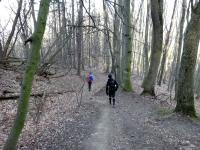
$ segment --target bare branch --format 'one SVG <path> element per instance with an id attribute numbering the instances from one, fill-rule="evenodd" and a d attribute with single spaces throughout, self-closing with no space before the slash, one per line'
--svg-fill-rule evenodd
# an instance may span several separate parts
<path id="1" fill-rule="evenodd" d="M 94 25 L 95 26 L 96 26 L 95 22 L 93 18 L 89 12 L 87 10 L 84 4 L 83 0 L 81 0 L 83 6 L 87 14 L 88 14 L 92 21 Z"/>

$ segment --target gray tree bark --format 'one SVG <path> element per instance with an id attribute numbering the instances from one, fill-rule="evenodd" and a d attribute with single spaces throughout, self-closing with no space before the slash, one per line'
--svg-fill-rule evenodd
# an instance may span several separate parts
<path id="1" fill-rule="evenodd" d="M 180 22 L 180 29 L 179 34 L 178 49 L 176 62 L 175 77 L 175 100 L 177 97 L 176 93 L 178 86 L 177 88 L 178 82 L 178 77 L 180 65 L 181 53 L 182 50 L 183 36 L 184 25 L 186 12 L 187 7 L 186 2 L 187 1 L 183 0 L 182 5 L 182 14 L 181 12 L 182 16 Z"/>
<path id="2" fill-rule="evenodd" d="M 143 51 L 144 58 L 143 56 L 144 60 L 143 59 L 144 63 L 144 77 L 146 77 L 148 72 L 149 64 L 148 53 L 148 49 L 149 45 L 148 47 L 149 43 L 148 45 L 149 30 L 149 19 L 150 9 L 150 5 L 148 1 L 147 4 L 147 13 L 146 18 L 145 33 L 145 41 Z"/>
<path id="3" fill-rule="evenodd" d="M 132 37 L 131 32 L 132 34 L 131 26 L 130 9 L 130 0 L 124 0 L 123 3 L 124 10 L 123 11 L 123 19 L 122 32 L 122 36 L 124 40 L 123 44 L 122 49 L 124 52 L 124 62 L 122 68 L 122 86 L 125 91 L 132 91 L 131 75 L 132 55 Z"/>
<path id="4" fill-rule="evenodd" d="M 72 31 L 72 44 L 73 58 L 73 68 L 77 68 L 76 65 L 76 60 L 77 52 L 75 47 L 76 45 L 75 46 L 76 42 L 75 44 L 76 40 L 75 37 L 76 39 L 75 32 L 75 21 L 74 6 L 74 0 L 72 0 L 72 26 L 73 24 Z"/>
<path id="5" fill-rule="evenodd" d="M 151 0 L 151 14 L 153 25 L 153 33 L 152 44 L 152 48 L 150 64 L 149 70 L 147 75 L 144 79 L 142 86 L 144 88 L 142 94 L 146 94 L 150 95 L 155 96 L 155 89 L 154 89 L 159 66 L 160 62 L 161 55 L 162 51 L 163 35 L 163 0 Z"/>
<path id="6" fill-rule="evenodd" d="M 200 39 L 200 2 L 198 2 L 198 3 L 194 8 L 192 11 L 190 23 L 187 26 L 184 39 L 183 51 L 181 61 L 179 73 L 178 78 L 178 82 L 176 94 L 177 94 L 177 104 L 175 110 L 176 112 L 180 112 L 184 114 L 184 115 L 188 115 L 192 117 L 196 117 L 196 113 L 194 105 L 194 93 L 193 89 L 194 81 L 194 74 L 197 56 L 199 43 Z"/>
<path id="7" fill-rule="evenodd" d="M 108 49 L 110 48 L 109 44 L 109 38 L 108 31 L 109 33 L 108 28 L 108 14 L 106 8 L 105 0 L 103 0 L 103 4 L 104 18 L 104 30 L 103 49 L 104 52 L 103 52 L 105 56 L 106 68 L 105 72 L 107 73 L 110 72 L 110 67 L 111 63 L 110 59 L 110 55 L 109 51 L 112 51 Z"/>
<path id="8" fill-rule="evenodd" d="M 82 41 L 83 37 L 83 32 L 82 28 L 83 24 L 83 4 L 82 2 L 84 1 L 80 0 L 79 1 L 79 7 L 78 18 L 78 22 L 77 37 L 77 55 L 78 53 L 77 58 L 78 65 L 77 68 L 77 75 L 79 75 L 80 77 L 81 73 L 82 59 L 82 48 L 83 42 L 82 44 L 83 40 Z"/>
<path id="9" fill-rule="evenodd" d="M 114 70 L 115 74 L 115 78 L 118 83 L 121 83 L 121 44 L 120 42 L 121 38 L 121 34 L 120 29 L 121 25 L 120 18 L 121 14 L 121 10 L 122 0 L 118 0 L 118 1 L 115 0 L 114 8 L 115 10 L 113 25 L 114 26 L 113 41 L 114 60 L 115 72 Z"/>

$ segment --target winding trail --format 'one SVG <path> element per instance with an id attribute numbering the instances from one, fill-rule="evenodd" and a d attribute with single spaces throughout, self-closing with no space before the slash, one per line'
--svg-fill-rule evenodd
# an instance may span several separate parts
<path id="1" fill-rule="evenodd" d="M 140 96 L 138 92 L 126 93 L 120 90 L 116 93 L 116 106 L 114 109 L 108 102 L 108 98 L 105 94 L 105 88 L 103 88 L 106 81 L 106 75 L 100 75 L 100 77 L 96 79 L 95 87 L 91 93 L 87 92 L 87 87 L 85 87 L 82 105 L 72 116 L 65 116 L 59 124 L 60 124 L 59 128 L 49 128 L 51 135 L 49 140 L 46 135 L 39 141 L 40 145 L 37 149 L 52 150 L 128 150 L 200 150 L 200 120 L 193 120 L 173 113 L 168 107 L 164 107 L 150 98 Z M 42 134 L 45 135 L 45 130 Z"/>
<path id="2" fill-rule="evenodd" d="M 126 93 L 120 90 L 118 92 L 116 98 L 116 107 L 114 108 L 108 104 L 108 99 L 105 95 L 105 88 L 92 95 L 90 102 L 99 103 L 100 114 L 100 118 L 96 121 L 93 131 L 88 138 L 85 138 L 82 145 L 80 149 L 87 150 L 162 150 L 198 150 L 200 146 L 200 120 L 192 121 L 188 118 L 183 117 L 179 115 L 172 113 L 172 107 L 170 111 L 169 107 L 164 107 L 158 103 L 155 103 L 155 100 L 145 97 L 140 96 L 139 93 Z"/>

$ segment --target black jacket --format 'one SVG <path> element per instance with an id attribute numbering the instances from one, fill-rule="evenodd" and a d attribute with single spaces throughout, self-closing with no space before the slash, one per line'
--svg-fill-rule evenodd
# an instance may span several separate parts
<path id="1" fill-rule="evenodd" d="M 117 84 L 119 83 L 115 82 L 117 81 L 111 78 L 109 78 L 106 85 L 106 94 L 112 93 L 116 91 L 117 91 L 119 85 Z"/>

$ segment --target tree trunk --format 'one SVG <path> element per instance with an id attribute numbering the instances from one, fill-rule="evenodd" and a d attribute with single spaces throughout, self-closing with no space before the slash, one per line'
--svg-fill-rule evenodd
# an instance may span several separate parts
<path id="1" fill-rule="evenodd" d="M 74 17 L 75 19 L 74 10 L 74 0 L 72 0 L 72 26 L 73 24 L 72 31 L 72 44 L 73 58 L 73 68 L 76 68 L 76 57 L 77 53 L 76 55 L 77 51 L 76 53 L 75 42 L 75 21 Z"/>
<path id="2" fill-rule="evenodd" d="M 149 71 L 146 77 L 143 82 L 142 86 L 144 89 L 142 93 L 142 94 L 146 94 L 150 95 L 155 96 L 155 88 L 154 90 L 157 75 L 160 62 L 161 55 L 162 51 L 163 35 L 163 0 L 151 0 L 151 13 L 153 25 L 153 29 L 152 46 L 151 59 L 150 64 Z"/>
<path id="3" fill-rule="evenodd" d="M 132 91 L 131 74 L 132 54 L 132 41 L 131 28 L 130 11 L 130 0 L 125 0 L 127 1 L 123 1 L 124 8 L 123 13 L 123 21 L 122 35 L 124 39 L 123 47 L 124 55 L 124 61 L 122 70 L 123 72 L 122 86 L 125 91 Z"/>
<path id="4" fill-rule="evenodd" d="M 149 66 L 148 51 L 148 47 L 149 43 L 148 45 L 149 30 L 149 19 L 150 5 L 151 4 L 147 3 L 147 14 L 146 18 L 145 33 L 145 38 L 144 49 L 143 53 L 144 55 L 143 59 L 144 57 L 144 77 L 146 77 L 148 72 Z"/>
<path id="5" fill-rule="evenodd" d="M 33 79 L 38 67 L 38 63 L 40 58 L 40 52 L 43 36 L 45 29 L 47 17 L 49 11 L 49 7 L 50 1 L 48 0 L 41 0 L 40 5 L 37 22 L 36 28 L 32 36 L 31 51 L 31 55 L 28 62 L 23 80 L 20 99 L 18 107 L 17 115 L 15 120 L 9 136 L 4 147 L 4 150 L 15 150 L 16 148 L 17 142 L 24 125 L 26 117 L 28 110 L 29 99 L 31 91 Z"/>
<path id="6" fill-rule="evenodd" d="M 192 11 L 191 18 L 191 19 L 186 29 L 184 40 L 183 50 L 180 67 L 178 78 L 177 93 L 177 104 L 175 110 L 176 112 L 180 112 L 184 114 L 184 115 L 188 115 L 192 117 L 196 117 L 196 114 L 194 104 L 194 93 L 193 89 L 194 79 L 194 74 L 197 56 L 198 51 L 198 47 L 200 39 L 200 2 L 198 2 L 198 3 Z"/>
<path id="7" fill-rule="evenodd" d="M 118 0 L 118 1 L 115 0 L 115 2 L 114 6 L 115 12 L 113 24 L 114 28 L 113 39 L 113 44 L 114 58 L 115 74 L 115 78 L 116 80 L 120 85 L 121 81 L 121 46 L 120 41 L 121 37 L 120 30 L 121 24 L 120 19 L 118 15 L 122 16 L 121 15 L 121 9 L 120 7 L 122 3 L 122 0 Z M 116 6 L 117 1 L 119 6 Z"/>
<path id="8" fill-rule="evenodd" d="M 200 92 L 199 94 L 200 86 L 200 64 L 199 62 L 196 70 L 194 85 L 194 89 L 196 94 L 197 94 L 197 98 L 199 98 Z"/>
<path id="9" fill-rule="evenodd" d="M 109 50 L 110 52 L 109 47 L 110 49 L 109 42 L 109 38 L 108 31 L 109 33 L 108 28 L 108 14 L 106 8 L 105 0 L 103 0 L 103 4 L 104 18 L 104 36 L 103 47 L 104 51 L 103 49 L 106 58 L 105 59 L 106 64 L 106 68 L 105 72 L 107 73 L 110 72 L 110 57 Z"/>
<path id="10" fill-rule="evenodd" d="M 79 1 L 79 5 L 78 20 L 78 24 L 77 39 L 77 51 L 78 53 L 77 58 L 78 64 L 77 71 L 77 75 L 81 75 L 81 71 L 82 57 L 82 45 L 83 39 L 82 41 L 83 37 L 83 32 L 82 28 L 83 24 L 83 6 L 82 2 L 84 1 L 80 0 Z"/>
<path id="11" fill-rule="evenodd" d="M 148 54 L 148 47 L 149 43 L 148 45 L 149 30 L 149 19 L 150 9 L 150 5 L 151 4 L 147 3 L 147 13 L 146 18 L 145 33 L 145 42 L 143 50 L 143 52 L 144 58 L 143 56 L 144 60 L 144 77 L 146 77 L 148 72 L 149 65 Z"/>
<path id="12" fill-rule="evenodd" d="M 186 11 L 187 7 L 186 5 L 186 1 L 184 0 L 182 3 L 182 13 L 181 13 L 182 15 L 180 23 L 180 29 L 179 34 L 181 35 L 179 35 L 178 50 L 176 62 L 175 77 L 175 100 L 177 97 L 176 92 L 177 94 L 178 77 L 180 65 L 181 53 L 182 49 L 183 37 L 183 33 L 185 18 Z"/>
<path id="13" fill-rule="evenodd" d="M 88 39 L 88 49 L 89 59 L 88 57 L 89 61 L 89 67 L 91 70 L 91 38 L 90 34 L 91 34 L 90 32 L 90 28 L 91 27 L 89 27 L 89 31 L 87 32 L 89 32 Z M 90 8 L 91 9 L 90 6 L 91 6 L 90 1 L 90 0 L 89 1 L 89 14 L 90 16 L 90 10 L 91 12 Z M 90 26 L 90 17 L 89 18 L 89 25 Z"/>
<path id="14" fill-rule="evenodd" d="M 66 15 L 66 11 L 65 0 L 62 0 L 61 4 L 62 16 L 62 21 L 61 32 L 65 33 L 62 35 L 61 42 L 60 42 L 62 46 L 63 44 L 62 52 L 63 50 L 62 54 L 63 52 L 62 57 L 62 63 L 68 66 L 71 66 L 72 64 L 72 57 L 70 51 L 71 53 L 71 37 L 68 42 L 65 43 L 65 39 L 67 36 L 67 30 L 66 23 L 67 25 Z M 70 35 L 72 32 L 70 31 L 72 27 L 70 25 L 69 30 Z"/>

